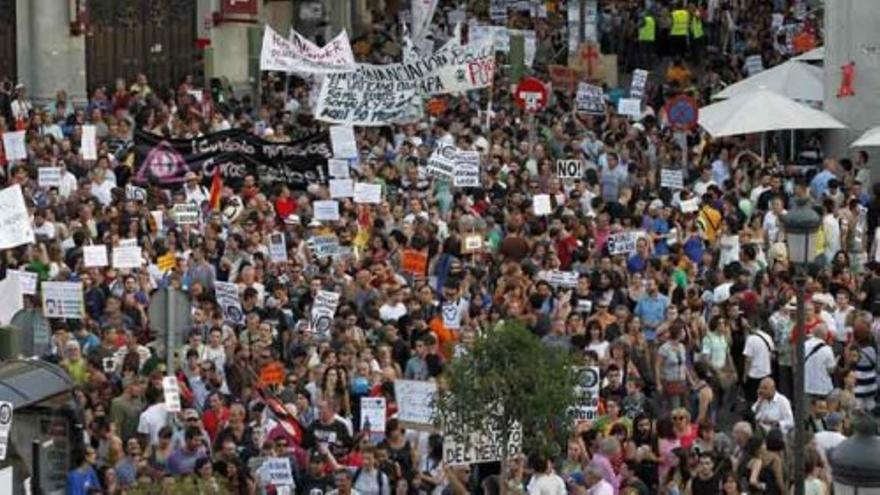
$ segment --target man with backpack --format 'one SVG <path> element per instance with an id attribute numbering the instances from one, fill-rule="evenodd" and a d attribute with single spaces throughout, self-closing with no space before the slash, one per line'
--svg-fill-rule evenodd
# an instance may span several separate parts
<path id="1" fill-rule="evenodd" d="M 804 391 L 809 396 L 825 398 L 834 388 L 833 375 L 836 365 L 836 359 L 832 347 L 826 344 L 827 329 L 824 324 L 819 324 L 804 342 L 804 364 L 805 368 L 804 379 Z"/>
<path id="2" fill-rule="evenodd" d="M 375 450 L 372 446 L 362 448 L 362 466 L 355 471 L 352 478 L 352 487 L 359 493 L 365 495 L 390 495 L 391 491 L 390 482 L 388 476 L 378 468 Z"/>

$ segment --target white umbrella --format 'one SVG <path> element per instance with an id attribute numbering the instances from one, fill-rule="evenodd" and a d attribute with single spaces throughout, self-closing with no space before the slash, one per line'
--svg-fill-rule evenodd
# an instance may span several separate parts
<path id="1" fill-rule="evenodd" d="M 828 114 L 766 89 L 760 88 L 752 92 L 741 94 L 720 102 L 709 105 L 700 109 L 698 123 L 713 137 L 731 136 L 780 130 L 805 129 L 842 129 L 846 126 Z"/>
<path id="2" fill-rule="evenodd" d="M 788 61 L 729 86 L 722 91 L 713 96 L 713 99 L 725 99 L 744 93 L 751 92 L 759 88 L 764 88 L 796 100 L 814 102 L 823 100 L 823 72 L 820 68 L 800 62 Z"/>
<path id="3" fill-rule="evenodd" d="M 802 54 L 796 57 L 792 58 L 792 60 L 806 62 L 820 61 L 824 61 L 824 55 L 825 47 L 821 46 L 809 51 Z"/>
<path id="4" fill-rule="evenodd" d="M 880 146 L 880 126 L 866 130 L 856 141 L 854 141 L 849 147 L 869 147 Z"/>

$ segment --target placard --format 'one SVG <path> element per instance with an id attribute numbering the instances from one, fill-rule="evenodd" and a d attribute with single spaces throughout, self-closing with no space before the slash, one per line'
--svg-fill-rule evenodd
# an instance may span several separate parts
<path id="1" fill-rule="evenodd" d="M 265 479 L 268 484 L 279 486 L 293 486 L 294 482 L 289 457 L 270 457 L 265 459 L 261 467 L 261 471 L 265 474 Z"/>
<path id="2" fill-rule="evenodd" d="M 351 198 L 354 196 L 354 179 L 331 179 L 329 182 L 330 197 L 334 199 Z"/>
<path id="3" fill-rule="evenodd" d="M 643 98 L 648 76 L 648 71 L 643 69 L 636 69 L 633 73 L 630 90 L 630 98 L 641 100 Z"/>
<path id="4" fill-rule="evenodd" d="M 97 160 L 97 153 L 96 130 L 95 125 L 83 125 L 81 128 L 81 146 L 80 151 L 84 160 Z"/>
<path id="5" fill-rule="evenodd" d="M 578 89 L 576 95 L 576 107 L 578 112 L 594 115 L 604 115 L 606 110 L 606 104 L 604 94 L 602 87 L 582 82 L 578 84 Z"/>
<path id="6" fill-rule="evenodd" d="M 176 266 L 176 258 L 174 252 L 170 252 L 166 254 L 157 258 L 157 266 L 160 271 L 164 273 L 172 269 Z M 106 267 L 106 250 L 104 256 L 105 265 L 101 265 Z"/>
<path id="7" fill-rule="evenodd" d="M 333 235 L 324 235 L 322 236 L 313 236 L 307 240 L 307 244 L 312 248 L 315 257 L 322 258 L 336 256 L 340 248 L 337 236 Z"/>
<path id="8" fill-rule="evenodd" d="M 127 184 L 125 188 L 126 194 L 126 200 L 133 201 L 139 201 L 146 202 L 147 198 L 147 193 L 146 189 L 131 184 Z"/>
<path id="9" fill-rule="evenodd" d="M 11 425 L 13 418 L 14 407 L 12 402 L 4 401 L 0 403 L 0 461 L 4 461 L 6 458 L 9 440 L 9 434 L 11 430 Z"/>
<path id="10" fill-rule="evenodd" d="M 551 270 L 544 273 L 544 279 L 552 286 L 558 288 L 576 288 L 578 283 L 579 273 L 570 271 Z"/>
<path id="11" fill-rule="evenodd" d="M 320 221 L 340 221 L 339 202 L 335 200 L 319 200 L 312 203 L 313 207 L 314 219 Z"/>
<path id="12" fill-rule="evenodd" d="M 428 259 L 426 254 L 416 250 L 408 249 L 403 251 L 401 262 L 401 269 L 406 273 L 418 276 L 424 276 L 426 272 Z"/>
<path id="13" fill-rule="evenodd" d="M 453 184 L 456 187 L 480 187 L 480 159 L 479 152 L 475 151 L 458 151 L 455 160 L 455 172 Z"/>
<path id="14" fill-rule="evenodd" d="M 268 247 L 271 263 L 285 263 L 288 261 L 286 241 L 284 234 L 277 232 L 269 234 Z"/>
<path id="15" fill-rule="evenodd" d="M 582 161 L 577 159 L 559 159 L 556 161 L 557 177 L 564 180 L 569 179 L 579 179 L 584 177 L 583 166 L 584 165 Z"/>
<path id="16" fill-rule="evenodd" d="M 458 152 L 458 148 L 452 145 L 444 144 L 440 143 L 429 158 L 427 164 L 427 170 L 428 174 L 436 178 L 445 179 L 450 179 L 455 175 L 456 159 Z"/>
<path id="17" fill-rule="evenodd" d="M 61 319 L 65 318 L 76 319 L 82 319 L 84 312 L 84 305 L 82 287 L 82 282 L 66 282 L 46 281 L 41 284 L 43 308 L 45 318 Z"/>
<path id="18" fill-rule="evenodd" d="M 607 242 L 608 250 L 610 255 L 627 254 L 635 251 L 637 239 L 643 235 L 643 231 L 630 231 L 611 235 L 610 235 Z"/>
<path id="19" fill-rule="evenodd" d="M 680 201 L 679 206 L 682 213 L 693 213 L 698 211 L 699 207 L 700 199 L 696 197 L 689 199 Z"/>
<path id="20" fill-rule="evenodd" d="M 124 246 L 120 245 L 112 249 L 112 262 L 114 268 L 139 268 L 142 262 L 141 249 L 139 246 Z"/>
<path id="21" fill-rule="evenodd" d="M 479 431 L 462 430 L 462 423 L 452 418 L 447 418 L 444 422 L 443 449 L 443 461 L 449 465 L 457 465 L 496 462 L 501 461 L 506 452 L 508 458 L 519 455 L 522 451 L 522 443 L 523 431 L 520 423 L 515 423 L 511 426 L 505 447 L 502 432 L 491 427 L 487 424 Z M 466 438 L 464 442 L 458 441 L 461 437 Z"/>
<path id="22" fill-rule="evenodd" d="M 601 380 L 600 368 L 595 366 L 590 367 L 583 367 L 576 369 L 579 376 L 575 386 L 576 405 L 572 410 L 573 419 L 577 422 L 580 421 L 594 421 L 598 416 L 598 409 Z"/>
<path id="23" fill-rule="evenodd" d="M 483 236 L 480 234 L 469 234 L 464 236 L 463 241 L 463 252 L 468 253 L 473 253 L 482 249 L 483 243 Z"/>
<path id="24" fill-rule="evenodd" d="M 624 115 L 637 120 L 641 117 L 641 100 L 634 98 L 622 98 L 618 100 L 617 114 Z"/>
<path id="25" fill-rule="evenodd" d="M 354 202 L 360 204 L 378 204 L 381 202 L 382 192 L 382 186 L 379 184 L 374 184 L 362 182 L 357 182 L 354 187 Z"/>
<path id="26" fill-rule="evenodd" d="M 35 236 L 30 218 L 24 200 L 21 187 L 18 183 L 0 191 L 0 238 L 0 249 L 9 249 L 24 244 L 31 244 L 35 242 Z"/>
<path id="27" fill-rule="evenodd" d="M 216 296 L 216 300 L 223 312 L 224 320 L 236 324 L 244 324 L 245 318 L 240 301 L 238 288 L 236 283 L 216 281 L 214 285 Z"/>
<path id="28" fill-rule="evenodd" d="M 538 194 L 533 197 L 533 204 L 534 214 L 539 216 L 544 215 L 548 215 L 552 213 L 552 207 L 551 202 L 550 195 L 546 194 Z"/>
<path id="29" fill-rule="evenodd" d="M 164 376 L 162 382 L 163 386 L 164 400 L 168 411 L 174 413 L 181 411 L 181 407 L 180 392 L 176 376 Z"/>
<path id="30" fill-rule="evenodd" d="M 358 152 L 356 140 L 353 127 L 349 126 L 332 126 L 329 128 L 334 158 L 358 158 Z"/>
<path id="31" fill-rule="evenodd" d="M 280 386 L 284 384 L 286 374 L 285 369 L 282 363 L 277 361 L 273 361 L 264 365 L 260 370 L 259 375 L 259 385 L 266 386 L 276 385 Z"/>
<path id="32" fill-rule="evenodd" d="M 433 426 L 435 413 L 434 398 L 437 391 L 437 382 L 412 380 L 394 380 L 394 391 L 398 406 L 397 419 L 410 425 Z"/>
<path id="33" fill-rule="evenodd" d="M 684 189 L 684 172 L 680 169 L 665 169 L 661 169 L 661 187 L 665 187 L 673 189 Z"/>
<path id="34" fill-rule="evenodd" d="M 336 158 L 328 160 L 328 172 L 331 177 L 336 178 L 348 178 L 350 175 L 350 168 L 349 163 L 347 159 L 341 159 Z"/>
<path id="35" fill-rule="evenodd" d="M 182 225 L 190 225 L 197 224 L 199 220 L 200 212 L 198 205 L 187 203 L 179 203 L 174 205 L 172 212 L 172 217 L 177 224 Z"/>
<path id="36" fill-rule="evenodd" d="M 360 416 L 360 430 L 372 433 L 384 433 L 386 422 L 386 401 L 384 397 L 361 397 L 360 401 L 361 405 Z"/>
<path id="37" fill-rule="evenodd" d="M 120 239 L 118 242 L 118 246 L 125 247 L 129 247 L 138 246 L 138 240 L 135 238 L 126 238 L 124 239 Z"/>
<path id="38" fill-rule="evenodd" d="M 17 270 L 7 269 L 7 277 L 15 277 L 19 285 L 22 294 L 27 295 L 36 295 L 38 282 L 39 277 L 37 273 L 21 270 Z"/>
<path id="39" fill-rule="evenodd" d="M 749 76 L 752 76 L 759 73 L 763 71 L 764 69 L 763 63 L 761 55 L 751 55 L 745 59 L 744 67 Z"/>
<path id="40" fill-rule="evenodd" d="M 9 132 L 2 133 L 3 146 L 6 159 L 10 161 L 17 160 L 27 160 L 27 151 L 25 141 L 26 133 L 23 129 L 19 131 Z"/>
<path id="41" fill-rule="evenodd" d="M 62 171 L 61 167 L 38 167 L 38 185 L 45 188 L 56 187 L 61 187 L 61 182 Z"/>
<path id="42" fill-rule="evenodd" d="M 93 245 L 83 246 L 83 260 L 85 268 L 100 267 L 108 266 L 109 262 L 108 263 L 107 247 L 102 244 L 98 245 Z"/>

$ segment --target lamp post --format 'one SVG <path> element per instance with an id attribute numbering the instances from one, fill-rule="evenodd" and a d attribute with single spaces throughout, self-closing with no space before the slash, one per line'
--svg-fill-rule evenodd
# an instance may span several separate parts
<path id="1" fill-rule="evenodd" d="M 854 434 L 849 438 L 845 440 L 831 451 L 829 461 L 832 471 L 834 491 L 835 495 L 880 495 L 880 437 L 876 437 L 876 424 L 868 414 L 855 416 L 854 425 Z"/>
<path id="2" fill-rule="evenodd" d="M 811 207 L 807 198 L 796 198 L 794 207 L 782 220 L 785 232 L 789 258 L 794 267 L 795 273 L 794 279 L 797 292 L 797 307 L 794 350 L 795 369 L 794 374 L 794 418 L 796 423 L 794 457 L 794 495 L 804 495 L 804 447 L 806 443 L 805 420 L 804 358 L 805 296 L 806 275 L 805 268 L 816 258 L 816 236 L 822 219 Z"/>

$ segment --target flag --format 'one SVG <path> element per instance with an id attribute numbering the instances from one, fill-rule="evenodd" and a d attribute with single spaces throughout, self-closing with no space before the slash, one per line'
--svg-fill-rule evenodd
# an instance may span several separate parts
<path id="1" fill-rule="evenodd" d="M 258 394 L 265 404 L 270 418 L 277 422 L 285 431 L 289 435 L 293 438 L 296 444 L 302 445 L 304 438 L 304 430 L 301 424 L 296 417 L 291 414 L 280 400 L 263 386 L 258 386 L 257 389 Z"/>
<path id="2" fill-rule="evenodd" d="M 217 167 L 213 176 L 210 190 L 209 201 L 209 211 L 216 212 L 220 211 L 220 203 L 222 187 L 223 187 L 222 180 L 220 174 L 220 168 Z"/>

